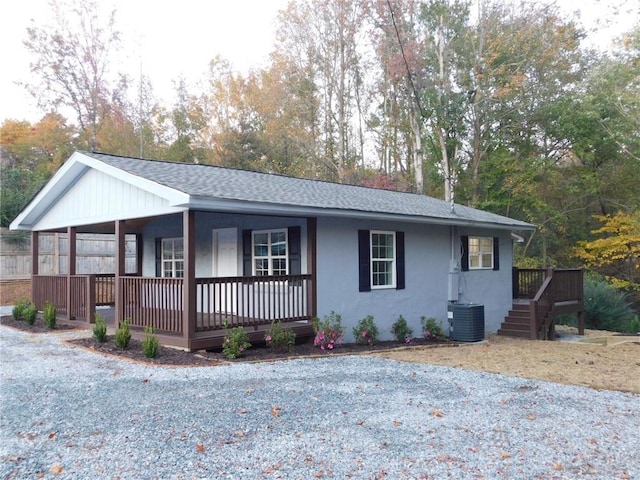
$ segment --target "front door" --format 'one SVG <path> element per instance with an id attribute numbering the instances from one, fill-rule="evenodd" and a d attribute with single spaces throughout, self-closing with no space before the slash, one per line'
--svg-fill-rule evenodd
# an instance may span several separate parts
<path id="1" fill-rule="evenodd" d="M 238 265 L 237 228 L 213 229 L 213 277 L 234 277 L 238 276 Z M 210 294 L 214 300 L 216 306 L 215 311 L 224 314 L 231 314 L 236 313 L 237 287 L 236 283 L 226 283 L 226 282 L 213 289 Z"/>
<path id="2" fill-rule="evenodd" d="M 229 277 L 238 275 L 237 239 L 237 228 L 226 228 L 222 229 L 213 229 L 213 277 Z"/>

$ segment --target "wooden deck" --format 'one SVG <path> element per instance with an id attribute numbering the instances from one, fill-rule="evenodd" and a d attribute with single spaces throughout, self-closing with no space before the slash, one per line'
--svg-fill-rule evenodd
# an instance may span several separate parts
<path id="1" fill-rule="evenodd" d="M 578 313 L 578 333 L 584 335 L 583 269 L 520 269 L 514 268 L 513 279 L 513 306 L 497 333 L 500 335 L 533 339 L 555 340 L 555 321 L 557 316 L 566 313 Z"/>
<path id="2" fill-rule="evenodd" d="M 145 326 L 152 326 L 162 344 L 193 350 L 220 347 L 229 328 L 243 327 L 252 342 L 262 341 L 272 322 L 279 321 L 300 336 L 313 336 L 311 275 L 209 278 L 196 278 L 193 295 L 195 299 L 188 315 L 185 306 L 185 281 L 180 278 L 152 278 L 132 276 L 116 278 L 112 275 L 62 275 L 50 276 L 34 275 L 32 282 L 32 298 L 40 311 L 48 301 L 57 307 L 59 317 L 68 322 L 89 326 L 95 321 L 94 314 L 99 313 L 105 320 L 109 328 L 116 329 L 116 321 L 128 320 L 133 336 L 142 338 Z"/>

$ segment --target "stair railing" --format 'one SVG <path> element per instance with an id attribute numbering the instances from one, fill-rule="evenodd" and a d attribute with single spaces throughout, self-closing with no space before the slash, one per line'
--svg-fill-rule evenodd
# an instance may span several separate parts
<path id="1" fill-rule="evenodd" d="M 552 311 L 555 301 L 555 292 L 553 278 L 554 269 L 547 269 L 545 278 L 541 286 L 530 303 L 530 339 L 538 339 L 539 331 L 543 330 L 543 340 L 548 339 L 548 327 L 553 320 L 552 315 Z"/>

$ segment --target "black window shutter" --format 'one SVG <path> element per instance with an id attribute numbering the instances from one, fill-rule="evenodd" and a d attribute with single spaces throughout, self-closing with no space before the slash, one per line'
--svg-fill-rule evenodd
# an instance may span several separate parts
<path id="1" fill-rule="evenodd" d="M 162 238 L 155 238 L 155 276 L 159 279 L 162 275 Z"/>
<path id="2" fill-rule="evenodd" d="M 404 232 L 396 232 L 396 289 L 405 289 L 405 251 L 404 236 Z"/>
<path id="3" fill-rule="evenodd" d="M 242 235 L 243 262 L 243 276 L 252 276 L 253 272 L 252 267 L 252 230 L 243 230 Z"/>
<path id="4" fill-rule="evenodd" d="M 493 237 L 493 270 L 499 270 L 499 237 Z"/>
<path id="5" fill-rule="evenodd" d="M 369 230 L 359 230 L 358 233 L 359 257 L 359 291 L 364 292 L 371 291 L 370 274 L 370 234 Z"/>
<path id="6" fill-rule="evenodd" d="M 300 226 L 288 227 L 288 239 L 289 261 L 289 275 L 301 275 L 301 230 Z"/>
<path id="7" fill-rule="evenodd" d="M 461 271 L 469 271 L 469 236 L 461 236 L 462 251 L 461 262 Z"/>

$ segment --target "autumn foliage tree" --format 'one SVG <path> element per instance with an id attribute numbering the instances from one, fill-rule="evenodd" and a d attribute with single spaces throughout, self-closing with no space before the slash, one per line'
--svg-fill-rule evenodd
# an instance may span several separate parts
<path id="1" fill-rule="evenodd" d="M 617 287 L 638 292 L 640 293 L 640 212 L 629 213 L 619 212 L 614 215 L 601 215 L 596 218 L 604 224 L 599 228 L 591 232 L 598 237 L 593 240 L 579 242 L 575 250 L 575 255 L 584 262 L 586 266 L 606 275 L 607 279 Z"/>

